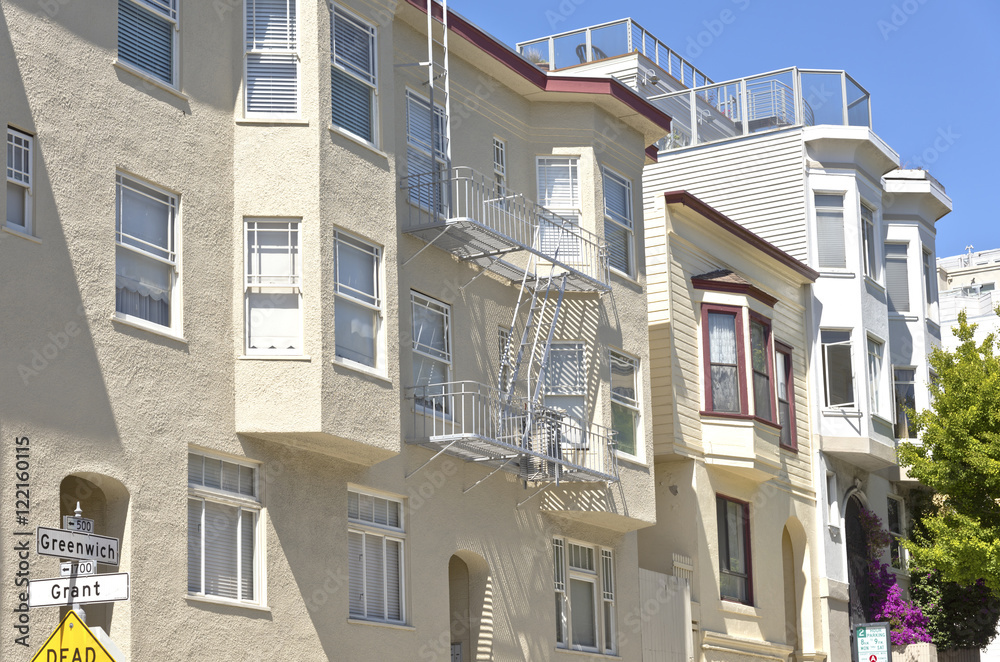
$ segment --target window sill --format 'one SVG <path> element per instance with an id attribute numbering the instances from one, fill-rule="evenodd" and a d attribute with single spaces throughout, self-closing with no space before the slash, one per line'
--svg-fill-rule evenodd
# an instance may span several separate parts
<path id="1" fill-rule="evenodd" d="M 618 270 L 613 267 L 609 267 L 609 270 L 612 275 L 617 277 L 629 283 L 637 286 L 641 286 L 641 283 L 633 276 L 624 272 Z"/>
<path id="2" fill-rule="evenodd" d="M 169 93 L 186 102 L 189 101 L 189 97 L 178 89 L 140 70 L 117 59 L 112 63 L 114 67 L 134 76 L 147 83 Z"/>
<path id="3" fill-rule="evenodd" d="M 871 418 L 891 428 L 895 428 L 895 423 L 887 419 L 883 416 L 877 413 L 872 413 Z"/>
<path id="4" fill-rule="evenodd" d="M 257 611 L 271 613 L 270 607 L 263 605 L 221 598 L 217 598 L 209 596 L 193 595 L 186 595 L 185 599 L 190 602 L 196 602 L 226 606 L 235 607 Z"/>
<path id="5" fill-rule="evenodd" d="M 262 354 L 244 355 L 246 354 L 236 357 L 240 360 L 249 360 L 282 361 L 280 360 L 289 361 L 309 362 L 312 360 L 310 355 L 290 355 L 268 354 Z"/>
<path id="6" fill-rule="evenodd" d="M 730 419 L 737 420 L 752 421 L 780 431 L 781 427 L 780 424 L 767 420 L 755 415 L 739 413 L 722 412 L 706 411 L 700 411 L 700 416 L 711 418 Z"/>
<path id="7" fill-rule="evenodd" d="M 721 611 L 759 619 L 762 617 L 759 609 L 753 606 L 731 600 L 722 597 L 721 602 Z"/>
<path id="8" fill-rule="evenodd" d="M 30 241 L 37 244 L 41 244 L 42 240 L 26 232 L 12 228 L 8 226 L 3 226 L 2 230 L 14 236 L 22 238 Z"/>
<path id="9" fill-rule="evenodd" d="M 271 118 L 263 117 L 245 117 L 235 120 L 235 125 L 272 125 L 295 126 L 309 126 L 309 120 L 298 118 L 289 118 L 275 117 Z"/>
<path id="10" fill-rule="evenodd" d="M 928 317 L 925 320 L 926 324 L 936 330 L 940 334 L 941 325 L 936 321 Z"/>
<path id="11" fill-rule="evenodd" d="M 617 655 L 609 654 L 605 654 L 595 651 L 576 650 L 571 648 L 556 646 L 555 651 L 562 654 L 569 654 L 577 656 L 583 656 L 597 658 L 604 660 L 623 660 L 623 658 Z"/>
<path id="12" fill-rule="evenodd" d="M 847 418 L 856 418 L 860 419 L 863 413 L 855 409 L 837 409 L 825 408 L 820 412 L 823 416 Z"/>
<path id="13" fill-rule="evenodd" d="M 338 358 L 331 359 L 331 364 L 369 376 L 391 385 L 394 383 L 384 371 L 373 368 L 354 362 Z"/>
<path id="14" fill-rule="evenodd" d="M 779 448 L 784 451 L 794 454 L 798 455 L 798 449 L 797 445 L 795 446 L 791 446 L 779 443 Z"/>
<path id="15" fill-rule="evenodd" d="M 640 457 L 615 449 L 614 452 L 617 459 L 623 461 L 648 469 L 649 467 L 648 463 Z"/>
<path id="16" fill-rule="evenodd" d="M 884 286 L 876 280 L 870 276 L 864 275 L 864 280 L 867 285 L 872 287 L 884 294 L 886 291 Z"/>
<path id="17" fill-rule="evenodd" d="M 916 322 L 920 321 L 919 315 L 908 313 L 892 312 L 890 311 L 888 316 L 890 320 L 909 322 Z"/>
<path id="18" fill-rule="evenodd" d="M 351 624 L 363 625 L 409 631 L 416 631 L 415 627 L 409 625 L 392 623 L 391 622 L 370 620 L 348 617 L 347 622 Z"/>
<path id="19" fill-rule="evenodd" d="M 331 133 L 345 138 L 388 160 L 390 159 L 389 155 L 375 146 L 375 145 L 351 133 L 331 124 L 327 127 Z"/>
<path id="20" fill-rule="evenodd" d="M 853 271 L 839 270 L 832 271 L 828 270 L 820 270 L 820 277 L 823 278 L 849 279 L 853 279 L 857 276 Z"/>
<path id="21" fill-rule="evenodd" d="M 121 313 L 116 312 L 112 317 L 112 322 L 142 330 L 176 341 L 186 344 L 188 343 L 187 339 L 183 336 L 166 327 L 139 319 L 127 316 Z"/>

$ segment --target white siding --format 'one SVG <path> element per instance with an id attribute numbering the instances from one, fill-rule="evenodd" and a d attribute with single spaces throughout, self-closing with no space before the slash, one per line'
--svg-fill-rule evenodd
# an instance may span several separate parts
<path id="1" fill-rule="evenodd" d="M 800 131 L 795 130 L 676 152 L 661 153 L 659 163 L 645 168 L 643 177 L 644 205 L 647 210 L 651 208 L 655 197 L 667 191 L 686 190 L 727 216 L 800 260 L 806 261 L 807 255 L 803 162 L 804 155 Z"/>
<path id="2" fill-rule="evenodd" d="M 642 631 L 643 662 L 687 662 L 694 659 L 691 622 L 690 587 L 686 579 L 639 568 L 639 604 L 645 606 L 642 618 Z M 647 608 L 646 605 L 656 605 L 657 608 Z"/>

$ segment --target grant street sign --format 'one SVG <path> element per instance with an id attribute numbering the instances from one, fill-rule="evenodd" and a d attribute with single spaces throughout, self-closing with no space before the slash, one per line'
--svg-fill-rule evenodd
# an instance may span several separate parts
<path id="1" fill-rule="evenodd" d="M 29 581 L 28 601 L 29 607 L 70 606 L 77 604 L 98 603 L 128 600 L 130 591 L 129 573 L 115 573 L 84 576 L 75 576 Z"/>
<path id="2" fill-rule="evenodd" d="M 32 658 L 31 662 L 67 662 L 71 661 L 90 662 L 116 662 L 112 656 L 89 629 L 85 625 L 74 611 L 70 610 L 45 643 Z"/>
<path id="3" fill-rule="evenodd" d="M 119 540 L 115 538 L 46 527 L 37 527 L 36 542 L 36 550 L 38 554 L 58 557 L 66 559 L 89 560 L 94 560 L 102 564 L 119 566 Z"/>

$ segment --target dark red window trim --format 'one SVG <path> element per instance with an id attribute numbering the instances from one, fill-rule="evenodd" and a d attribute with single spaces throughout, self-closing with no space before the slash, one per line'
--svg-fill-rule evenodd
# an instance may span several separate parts
<path id="1" fill-rule="evenodd" d="M 718 546 L 720 577 L 720 598 L 725 601 L 754 606 L 752 552 L 750 522 L 750 503 L 717 493 L 717 520 L 719 516 L 719 502 L 730 502 L 742 506 L 743 513 L 744 545 L 747 585 L 747 601 L 743 602 L 733 598 L 721 596 L 721 574 L 723 570 L 723 550 L 722 523 L 717 521 Z"/>
<path id="2" fill-rule="evenodd" d="M 766 419 L 757 415 L 756 411 L 757 405 L 755 396 L 754 409 L 754 415 L 761 420 L 769 421 L 774 424 L 779 424 L 779 419 L 777 409 L 775 382 L 774 357 L 772 338 L 772 324 L 770 319 L 754 311 L 750 311 L 750 321 L 759 323 L 764 326 L 765 330 L 766 367 L 768 372 L 769 393 L 770 403 L 771 419 Z M 752 381 L 754 371 L 752 363 L 752 354 L 749 369 Z M 752 329 L 751 331 L 751 344 L 752 342 Z"/>
<path id="3" fill-rule="evenodd" d="M 776 340 L 774 344 L 776 352 L 785 355 L 787 375 L 785 376 L 786 388 L 786 396 L 789 406 L 790 445 L 782 444 L 779 437 L 779 446 L 790 451 L 797 452 L 797 430 L 795 410 L 794 383 L 794 372 L 792 355 L 793 351 L 792 347 L 786 344 Z M 777 419 L 780 425 L 780 414 Z"/>
<path id="4" fill-rule="evenodd" d="M 703 303 L 701 307 L 703 348 L 703 370 L 704 378 L 705 412 L 716 415 L 739 415 L 745 417 L 749 415 L 746 379 L 746 353 L 743 334 L 743 307 Z M 717 313 L 734 315 L 735 319 L 737 354 L 737 374 L 740 412 L 715 412 L 712 408 L 712 400 L 711 357 L 708 319 L 709 313 Z"/>

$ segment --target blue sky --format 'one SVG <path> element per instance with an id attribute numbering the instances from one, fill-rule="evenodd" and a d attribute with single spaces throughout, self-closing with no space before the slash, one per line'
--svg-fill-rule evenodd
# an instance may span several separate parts
<path id="1" fill-rule="evenodd" d="M 977 251 L 1000 247 L 1000 207 L 994 194 L 1000 190 L 1000 175 L 988 165 L 1000 152 L 1000 6 L 995 0 L 842 0 L 836 3 L 799 0 L 712 0 L 693 2 L 642 2 L 635 0 L 450 0 L 448 6 L 511 46 L 518 42 L 630 16 L 717 82 L 791 66 L 845 70 L 871 93 L 874 130 L 899 154 L 904 165 L 925 168 L 945 186 L 955 210 L 938 222 L 937 253 L 941 257 L 963 253 L 970 243 Z"/>

